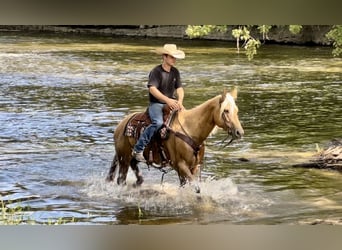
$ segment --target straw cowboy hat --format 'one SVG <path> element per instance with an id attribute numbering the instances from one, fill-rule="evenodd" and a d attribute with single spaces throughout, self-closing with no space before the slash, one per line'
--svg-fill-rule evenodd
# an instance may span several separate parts
<path id="1" fill-rule="evenodd" d="M 183 59 L 185 58 L 185 54 L 182 50 L 178 50 L 176 45 L 174 44 L 166 44 L 161 48 L 157 48 L 155 51 L 156 53 L 161 55 L 163 54 L 167 54 L 172 56 L 178 59 Z"/>

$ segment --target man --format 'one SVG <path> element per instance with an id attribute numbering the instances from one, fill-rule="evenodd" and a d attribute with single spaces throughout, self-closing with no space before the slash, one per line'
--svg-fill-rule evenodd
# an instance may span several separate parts
<path id="1" fill-rule="evenodd" d="M 161 48 L 156 49 L 155 53 L 162 55 L 163 63 L 157 66 L 150 72 L 147 86 L 149 89 L 149 115 L 152 123 L 142 133 L 133 150 L 132 155 L 137 161 L 146 162 L 143 153 L 145 147 L 150 141 L 155 132 L 163 126 L 163 108 L 166 103 L 169 106 L 171 110 L 180 110 L 184 109 L 183 104 L 184 92 L 181 81 L 179 71 L 174 67 L 177 59 L 185 59 L 185 53 L 177 48 L 176 44 L 166 44 Z M 176 92 L 177 100 L 174 97 L 174 92 Z"/>

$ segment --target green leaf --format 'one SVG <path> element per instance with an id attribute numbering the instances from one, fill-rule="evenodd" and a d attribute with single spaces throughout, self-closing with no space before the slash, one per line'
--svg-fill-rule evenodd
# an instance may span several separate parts
<path id="1" fill-rule="evenodd" d="M 342 55 L 342 25 L 334 25 L 332 29 L 326 34 L 326 36 L 329 40 L 333 42 L 333 46 L 334 48 L 332 52 L 333 56 L 337 57 L 338 56 Z"/>
<path id="2" fill-rule="evenodd" d="M 295 35 L 300 33 L 302 29 L 302 25 L 289 25 L 289 30 L 292 34 L 296 34 Z"/>

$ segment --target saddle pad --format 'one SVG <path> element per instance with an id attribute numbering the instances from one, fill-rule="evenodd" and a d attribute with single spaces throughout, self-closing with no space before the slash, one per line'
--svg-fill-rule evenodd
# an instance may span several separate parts
<path id="1" fill-rule="evenodd" d="M 128 122 L 125 129 L 124 135 L 129 137 L 133 137 L 137 139 L 138 139 L 140 135 L 143 131 L 151 122 L 150 118 L 147 112 L 142 112 L 144 113 L 139 113 L 133 116 L 132 117 Z"/>
<path id="2" fill-rule="evenodd" d="M 129 137 L 133 137 L 136 139 L 138 139 L 140 135 L 144 130 L 147 126 L 151 124 L 151 120 L 148 113 L 148 109 L 144 112 L 135 114 L 128 122 L 125 129 L 124 135 Z M 172 121 L 173 117 L 176 112 L 170 112 L 169 108 L 164 108 L 163 113 L 164 113 L 163 118 L 164 123 L 165 125 L 161 130 L 161 137 L 162 139 L 166 139 L 168 135 L 168 129 L 165 127 L 168 127 Z"/>

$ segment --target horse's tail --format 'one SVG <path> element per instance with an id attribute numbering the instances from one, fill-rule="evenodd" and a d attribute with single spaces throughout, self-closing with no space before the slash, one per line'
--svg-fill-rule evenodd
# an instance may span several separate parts
<path id="1" fill-rule="evenodd" d="M 125 135 L 127 131 L 126 132 L 126 127 L 128 123 L 137 113 L 127 115 L 122 121 L 121 120 L 115 129 L 114 130 L 113 137 L 115 150 L 115 154 L 111 164 L 106 180 L 107 181 L 109 182 L 114 181 L 116 173 L 119 171 L 119 168 L 127 168 L 129 163 L 123 162 L 122 163 L 122 159 L 126 159 L 128 157 L 125 157 L 125 153 L 130 155 L 132 153 L 128 150 L 132 147 L 129 145 L 129 141 L 127 136 Z M 121 162 L 118 160 L 121 159 Z"/>
<path id="2" fill-rule="evenodd" d="M 109 172 L 106 178 L 106 181 L 109 182 L 113 181 L 115 178 L 116 171 L 117 167 L 119 164 L 118 158 L 116 153 L 115 155 L 112 162 Z"/>

